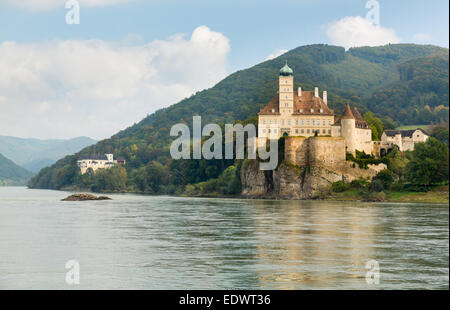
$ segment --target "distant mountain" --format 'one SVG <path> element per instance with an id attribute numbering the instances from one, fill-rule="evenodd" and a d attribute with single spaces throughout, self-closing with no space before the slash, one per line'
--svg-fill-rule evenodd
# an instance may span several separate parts
<path id="1" fill-rule="evenodd" d="M 34 174 L 31 172 L 17 165 L 12 161 L 0 154 L 0 186 L 11 186 L 26 185 L 28 181 Z"/>
<path id="2" fill-rule="evenodd" d="M 443 118 L 448 119 L 449 100 L 448 91 L 448 69 L 449 50 L 438 46 L 407 44 L 399 44 L 376 47 L 353 48 L 347 51 L 341 47 L 320 44 L 298 47 L 275 59 L 266 61 L 247 69 L 238 71 L 230 75 L 210 89 L 206 89 L 167 108 L 162 109 L 144 118 L 143 120 L 107 139 L 86 148 L 74 155 L 65 157 L 52 166 L 43 170 L 29 182 L 29 186 L 35 188 L 49 188 L 58 189 L 71 185 L 82 186 L 91 181 L 83 179 L 77 174 L 76 161 L 80 156 L 95 153 L 111 152 L 126 159 L 127 178 L 126 183 L 132 190 L 143 191 L 154 183 L 153 192 L 160 192 L 162 181 L 168 190 L 184 184 L 201 182 L 220 175 L 230 163 L 220 163 L 213 167 L 215 161 L 210 161 L 204 166 L 197 161 L 191 161 L 178 168 L 179 161 L 170 161 L 169 147 L 174 138 L 170 137 L 170 127 L 177 123 L 192 124 L 192 115 L 202 115 L 202 123 L 233 123 L 239 120 L 256 120 L 258 111 L 267 104 L 277 92 L 279 71 L 286 61 L 294 71 L 295 87 L 300 86 L 305 90 L 313 90 L 315 86 L 328 91 L 328 105 L 339 115 L 347 104 L 355 106 L 363 113 L 371 110 L 376 116 L 393 125 L 410 124 L 419 121 L 436 122 Z M 155 172 L 163 169 L 165 179 L 154 180 Z M 181 170 L 189 165 L 193 167 L 187 174 Z M 104 180 L 100 180 L 96 188 L 104 188 Z"/>
<path id="3" fill-rule="evenodd" d="M 37 173 L 42 168 L 51 165 L 59 159 L 67 155 L 73 154 L 88 146 L 98 142 L 88 137 L 79 137 L 67 140 L 59 139 L 50 140 L 28 139 L 5 136 L 0 136 L 0 153 L 12 160 L 17 164 L 33 172 Z"/>

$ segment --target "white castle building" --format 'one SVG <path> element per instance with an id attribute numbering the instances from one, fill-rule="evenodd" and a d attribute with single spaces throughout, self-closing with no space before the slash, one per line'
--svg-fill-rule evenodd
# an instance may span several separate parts
<path id="1" fill-rule="evenodd" d="M 426 142 L 429 137 L 427 133 L 421 128 L 418 128 L 414 130 L 388 130 L 384 131 L 381 137 L 381 149 L 383 152 L 387 152 L 397 145 L 400 151 L 413 151 L 416 143 L 422 142 Z"/>
<path id="2" fill-rule="evenodd" d="M 113 154 L 105 154 L 103 155 L 92 155 L 84 157 L 77 161 L 77 164 L 81 174 L 85 174 L 88 170 L 88 169 L 92 169 L 94 172 L 99 169 L 107 169 L 112 167 L 118 164 L 125 164 L 125 159 L 119 157 L 118 160 L 114 160 Z"/>
<path id="3" fill-rule="evenodd" d="M 342 116 L 336 119 L 333 110 L 328 107 L 327 91 L 323 91 L 322 97 L 320 97 L 318 87 L 313 91 L 305 91 L 300 87 L 294 91 L 294 80 L 293 71 L 287 64 L 279 71 L 279 89 L 278 93 L 258 114 L 258 145 L 264 145 L 268 139 L 278 139 L 283 136 L 300 136 L 304 137 L 319 136 L 344 137 L 346 142 L 346 151 L 355 155 L 355 150 L 363 151 L 367 154 L 372 154 L 374 151 L 374 144 L 372 140 L 372 132 L 370 128 L 356 108 L 352 111 L 348 105 Z"/>

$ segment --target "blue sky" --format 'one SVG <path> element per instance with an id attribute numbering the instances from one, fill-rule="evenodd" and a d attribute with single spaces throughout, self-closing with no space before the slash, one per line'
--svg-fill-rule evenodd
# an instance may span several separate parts
<path id="1" fill-rule="evenodd" d="M 327 0 L 287 0 L 282 2 L 271 0 L 229 0 L 225 1 L 213 0 L 134 0 L 115 5 L 81 9 L 81 25 L 65 25 L 64 20 L 66 10 L 63 5 L 65 1 L 61 0 L 60 8 L 48 11 L 28 11 L 10 6 L 2 5 L 0 13 L 0 41 L 13 41 L 22 42 L 59 39 L 85 39 L 120 40 L 129 34 L 137 34 L 145 41 L 164 39 L 176 33 L 190 33 L 199 25 L 206 25 L 213 30 L 221 32 L 230 39 L 231 47 L 229 65 L 230 71 L 254 64 L 262 60 L 273 51 L 280 49 L 289 49 L 303 45 L 317 43 L 330 43 L 323 28 L 329 23 L 347 16 L 366 16 L 365 0 L 347 0 L 343 1 Z M 381 25 L 394 29 L 403 42 L 428 43 L 448 47 L 449 22 L 449 4 L 447 0 L 420 1 L 402 0 L 379 1 Z M 414 37 L 418 34 L 429 35 L 429 40 L 419 40 Z"/>
<path id="2" fill-rule="evenodd" d="M 0 135 L 36 136 L 45 138 L 87 135 L 96 138 L 106 137 L 162 107 L 172 104 L 194 92 L 211 86 L 233 71 L 246 68 L 265 60 L 268 56 L 306 44 L 323 43 L 345 45 L 377 45 L 392 42 L 432 44 L 448 47 L 449 23 L 449 5 L 447 0 L 420 1 L 404 0 L 380 0 L 380 25 L 378 29 L 365 25 L 363 19 L 369 10 L 365 8 L 366 0 L 325 1 L 299 0 L 274 1 L 262 0 L 191 0 L 81 0 L 81 23 L 77 25 L 66 25 L 64 0 L 0 0 L 0 57 L 9 57 L 0 68 L 6 81 L 11 74 L 17 81 L 17 89 L 28 89 L 27 98 L 11 92 L 11 84 L 0 84 L 0 105 L 10 107 L 9 120 L 17 116 L 19 103 L 30 104 L 30 111 L 62 113 L 70 112 L 76 116 L 72 123 L 69 117 L 60 124 L 61 129 L 54 133 L 55 121 L 45 115 L 37 124 L 31 112 L 28 119 L 24 117 L 26 124 L 13 124 L 0 116 Z M 170 76 L 147 80 L 157 86 L 158 91 L 137 89 L 131 94 L 117 91 L 130 77 L 117 80 L 114 90 L 118 92 L 112 98 L 93 95 L 102 87 L 83 83 L 75 83 L 68 76 L 84 79 L 98 72 L 85 70 L 76 73 L 64 71 L 64 63 L 103 51 L 114 61 L 120 61 L 122 53 L 129 55 L 132 46 L 145 48 L 130 58 L 146 53 L 141 62 L 133 63 L 131 59 L 123 69 L 99 67 L 105 78 L 125 71 L 136 72 L 129 69 L 149 64 L 149 70 L 132 76 L 141 81 L 180 59 L 192 60 L 192 67 L 182 65 L 170 69 L 178 78 L 172 81 Z M 105 104 L 116 114 L 106 115 L 104 120 L 88 120 L 84 130 L 76 125 L 89 109 L 105 109 Z M 368 32 L 360 32 L 363 42 L 349 42 L 347 29 L 353 26 Z M 208 66 L 207 79 L 202 80 L 197 68 Z M 46 57 L 61 59 L 57 71 Z M 208 52 L 205 56 L 196 43 L 199 39 Z M 194 83 L 183 83 L 181 78 L 198 80 Z M 191 38 L 199 26 L 207 26 L 196 33 L 196 39 Z M 77 67 L 89 66 L 83 60 Z M 49 76 L 44 85 L 36 85 Z M 95 54 L 101 60 L 105 54 Z M 69 52 L 73 58 L 64 58 Z M 92 39 L 101 43 L 92 44 Z M 16 64 L 12 68 L 6 64 Z M 163 58 L 171 64 L 164 63 Z"/>

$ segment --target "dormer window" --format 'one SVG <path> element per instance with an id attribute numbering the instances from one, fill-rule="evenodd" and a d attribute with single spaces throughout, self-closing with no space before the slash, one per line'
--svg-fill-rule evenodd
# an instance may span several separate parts
<path id="1" fill-rule="evenodd" d="M 272 109 L 271 112 L 274 113 L 275 113 L 275 109 Z"/>
<path id="2" fill-rule="evenodd" d="M 323 109 L 320 109 L 320 113 L 323 113 Z"/>
<path id="3" fill-rule="evenodd" d="M 299 113 L 303 113 L 303 109 L 299 109 L 299 111 L 298 109 Z"/>
<path id="4" fill-rule="evenodd" d="M 310 112 L 313 113 L 314 113 L 314 109 L 311 109 Z"/>

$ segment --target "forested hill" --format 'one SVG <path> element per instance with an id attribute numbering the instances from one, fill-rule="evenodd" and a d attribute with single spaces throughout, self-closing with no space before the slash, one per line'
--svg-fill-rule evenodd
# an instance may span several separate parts
<path id="1" fill-rule="evenodd" d="M 60 188 L 80 182 L 77 176 L 75 162 L 80 155 L 95 153 L 113 152 L 115 156 L 124 156 L 127 160 L 127 182 L 136 185 L 132 179 L 138 176 L 141 168 L 146 167 L 151 163 L 169 171 L 170 167 L 168 147 L 172 139 L 169 135 L 171 125 L 181 122 L 190 124 L 193 115 L 201 115 L 203 124 L 213 122 L 221 124 L 255 117 L 257 113 L 277 92 L 278 76 L 279 69 L 287 62 L 294 71 L 295 85 L 311 91 L 317 85 L 321 92 L 327 89 L 329 106 L 339 114 L 347 103 L 354 105 L 363 113 L 369 110 L 389 124 L 397 125 L 414 123 L 423 118 L 428 122 L 437 121 L 448 116 L 448 49 L 434 46 L 400 44 L 376 47 L 353 48 L 346 52 L 342 47 L 323 45 L 314 45 L 298 47 L 275 59 L 267 61 L 250 68 L 233 73 L 213 87 L 202 91 L 178 103 L 149 115 L 140 122 L 97 144 L 86 148 L 74 156 L 68 156 L 49 168 L 43 169 L 30 183 L 30 187 L 45 188 Z M 217 177 L 224 168 L 211 168 L 208 174 L 194 181 L 201 181 L 210 177 Z M 177 178 L 169 173 L 167 178 Z M 422 83 L 418 89 L 416 83 Z"/>
<path id="2" fill-rule="evenodd" d="M 12 161 L 0 154 L 0 186 L 6 186 L 4 185 L 10 186 L 25 185 L 28 181 L 33 175 L 33 173 L 17 165 Z"/>

